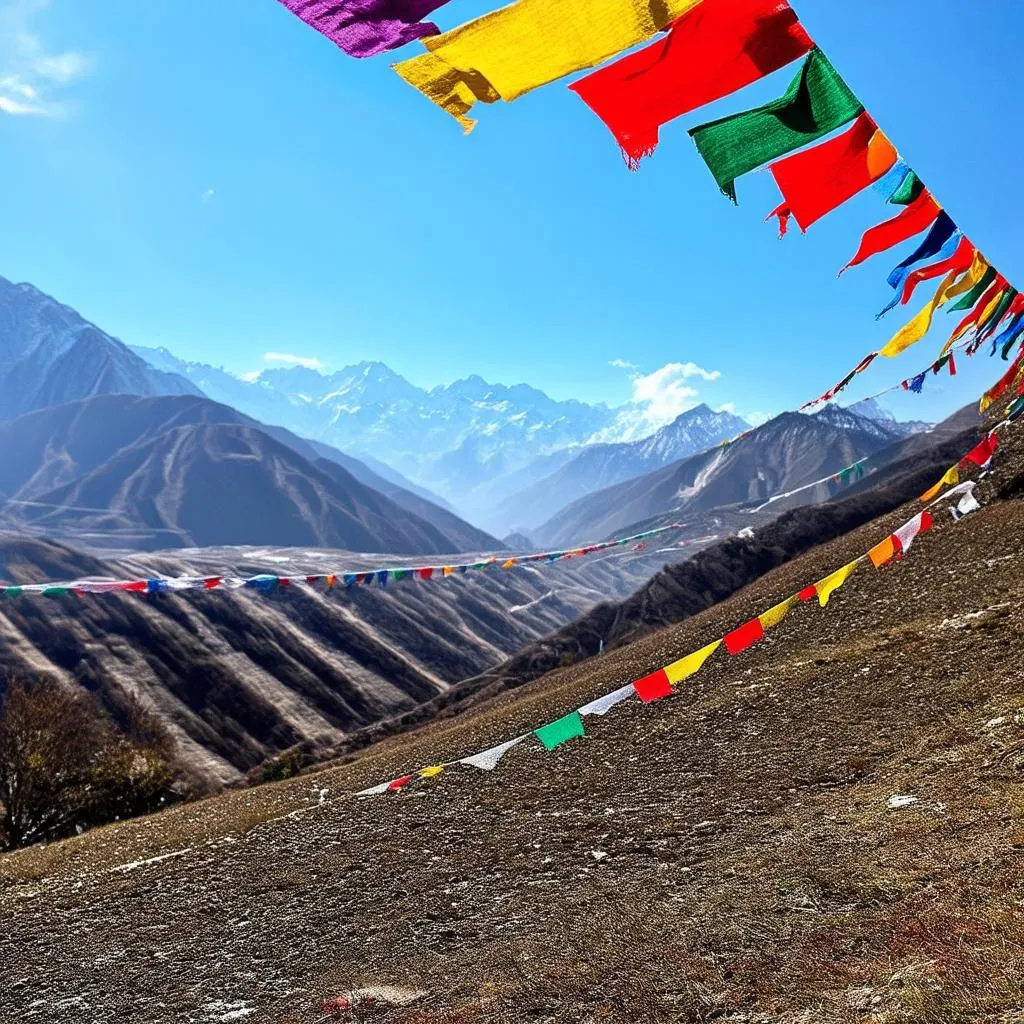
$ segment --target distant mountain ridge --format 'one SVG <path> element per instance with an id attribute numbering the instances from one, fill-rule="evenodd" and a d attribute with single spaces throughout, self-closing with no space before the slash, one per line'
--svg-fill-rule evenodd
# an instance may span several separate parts
<path id="1" fill-rule="evenodd" d="M 716 447 L 681 460 L 654 471 L 582 497 L 560 510 L 530 535 L 543 546 L 566 544 L 569 537 L 603 538 L 634 524 L 696 516 L 724 507 L 765 502 L 769 497 L 825 477 L 908 436 L 901 425 L 869 419 L 837 406 L 814 415 L 786 412 L 754 430 L 729 448 Z M 807 492 L 807 503 L 828 497 L 826 485 L 820 486 L 821 493 Z"/>
<path id="2" fill-rule="evenodd" d="M 0 448 L 11 454 L 0 465 L 0 488 L 7 500 L 5 516 L 8 524 L 85 540 L 94 545 L 148 549 L 248 543 L 346 548 L 350 550 L 413 554 L 501 548 L 500 542 L 449 512 L 383 480 L 358 461 L 323 446 L 314 446 L 280 428 L 267 428 L 236 411 L 198 396 L 151 397 L 101 396 L 29 414 L 0 426 Z"/>
<path id="3" fill-rule="evenodd" d="M 29 283 L 15 284 L 0 276 L 0 421 L 9 420 L 27 412 L 97 395 L 125 393 L 149 396 L 202 393 L 184 377 L 152 366 L 122 343 L 82 318 L 77 312 L 49 297 Z"/>
<path id="4" fill-rule="evenodd" d="M 490 384 L 477 374 L 430 390 L 418 388 L 380 362 L 363 362 L 326 375 L 303 367 L 268 369 L 247 380 L 216 367 L 180 360 L 165 349 L 136 347 L 133 351 L 156 368 L 179 375 L 214 400 L 229 404 L 261 421 L 278 424 L 307 437 L 323 441 L 359 457 L 371 456 L 466 509 L 460 499 L 483 483 L 528 466 L 537 457 L 583 443 L 615 422 L 618 412 L 602 404 L 590 405 L 575 400 L 557 401 L 529 385 Z"/>
<path id="5" fill-rule="evenodd" d="M 568 461 L 521 491 L 505 499 L 494 512 L 496 522 L 509 522 L 527 531 L 542 524 L 564 506 L 585 495 L 631 478 L 641 476 L 678 460 L 707 450 L 739 434 L 750 426 L 746 421 L 728 412 L 716 412 L 703 404 L 687 411 L 649 437 L 635 442 L 587 445 Z"/>

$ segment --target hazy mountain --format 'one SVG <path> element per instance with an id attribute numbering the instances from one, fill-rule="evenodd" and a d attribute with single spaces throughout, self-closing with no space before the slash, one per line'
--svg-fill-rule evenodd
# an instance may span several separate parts
<path id="1" fill-rule="evenodd" d="M 847 407 L 853 413 L 884 424 L 893 425 L 897 428 L 903 430 L 906 436 L 927 430 L 932 425 L 923 421 L 897 421 L 894 415 L 879 404 L 876 399 L 868 398 L 859 401 Z"/>
<path id="2" fill-rule="evenodd" d="M 108 546 L 156 548 L 216 544 L 266 543 L 345 547 L 349 549 L 400 552 L 448 552 L 501 547 L 498 540 L 460 520 L 453 514 L 383 480 L 362 464 L 324 446 L 314 446 L 280 428 L 266 428 L 230 408 L 199 397 L 180 396 L 146 399 L 122 395 L 103 396 L 32 413 L 0 426 L 0 447 L 10 454 L 0 465 L 0 489 L 8 499 L 7 518 L 45 531 Z M 330 451 L 333 459 L 321 458 L 321 451 Z"/>
<path id="3" fill-rule="evenodd" d="M 96 395 L 126 393 L 142 395 L 199 394 L 198 388 L 182 377 L 154 368 L 123 344 L 28 283 L 14 284 L 0 276 L 0 420 L 14 419 L 22 413 Z"/>
<path id="4" fill-rule="evenodd" d="M 492 384 L 475 375 L 428 390 L 417 388 L 380 362 L 363 362 L 328 375 L 302 367 L 264 370 L 255 377 L 245 379 L 207 365 L 180 361 L 165 349 L 135 348 L 135 352 L 163 370 L 179 374 L 214 400 L 229 404 L 264 422 L 279 424 L 305 436 L 331 444 L 357 456 L 377 459 L 424 487 L 438 492 L 465 509 L 487 507 L 492 499 L 466 503 L 462 499 L 481 485 L 526 467 L 539 456 L 582 443 L 614 422 L 617 413 L 604 405 L 589 405 L 576 401 L 556 401 L 531 386 Z"/>
<path id="5" fill-rule="evenodd" d="M 786 412 L 758 428 L 729 448 L 717 447 L 576 500 L 558 512 L 531 534 L 542 546 L 575 543 L 579 538 L 600 539 L 632 525 L 659 517 L 683 519 L 728 506 L 759 503 L 780 492 L 793 489 L 835 472 L 903 437 L 902 431 L 838 407 L 812 416 Z M 822 496 L 809 491 L 806 501 L 820 500 Z"/>
<path id="6" fill-rule="evenodd" d="M 483 521 L 502 531 L 510 527 L 529 529 L 542 524 L 566 505 L 582 496 L 634 477 L 641 476 L 678 460 L 713 447 L 747 429 L 749 423 L 727 412 L 714 412 L 704 404 L 682 414 L 649 437 L 632 443 L 598 444 L 586 446 L 553 472 L 530 482 L 529 486 L 505 499 Z"/>

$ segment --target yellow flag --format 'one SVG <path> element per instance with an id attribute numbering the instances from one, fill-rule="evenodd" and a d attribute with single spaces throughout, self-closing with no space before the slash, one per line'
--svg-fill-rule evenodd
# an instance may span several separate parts
<path id="1" fill-rule="evenodd" d="M 1001 289 L 985 308 L 981 315 L 976 323 L 976 328 L 979 332 L 984 329 L 1007 293 L 1008 289 Z"/>
<path id="2" fill-rule="evenodd" d="M 880 350 L 879 354 L 886 357 L 895 357 L 920 340 L 926 335 L 932 324 L 935 312 L 955 295 L 963 283 L 972 275 L 973 267 L 963 278 L 960 271 L 952 271 L 943 280 L 931 301 Z"/>
<path id="3" fill-rule="evenodd" d="M 511 558 L 503 563 L 503 569 L 509 569 L 517 565 L 517 559 Z"/>
<path id="4" fill-rule="evenodd" d="M 937 497 L 942 490 L 944 486 L 952 486 L 959 483 L 959 469 L 957 465 L 953 465 L 946 473 L 933 487 L 920 496 L 921 503 L 926 503 Z"/>
<path id="5" fill-rule="evenodd" d="M 967 292 L 980 282 L 989 268 L 988 262 L 980 253 L 976 251 L 972 266 L 964 277 L 947 291 L 946 302 Z M 940 357 L 949 351 L 959 336 L 954 332 L 940 352 Z"/>
<path id="6" fill-rule="evenodd" d="M 435 765 L 420 770 L 418 774 L 420 778 L 429 778 L 437 776 L 445 770 L 445 765 Z"/>
<path id="7" fill-rule="evenodd" d="M 703 648 L 667 666 L 664 670 L 671 684 L 679 683 L 699 671 L 706 661 L 718 648 L 723 640 L 717 640 Z"/>
<path id="8" fill-rule="evenodd" d="M 453 567 L 449 566 L 445 566 L 443 569 L 443 576 L 447 577 L 452 575 L 455 571 Z"/>
<path id="9" fill-rule="evenodd" d="M 832 574 L 815 585 L 821 607 L 826 607 L 833 592 L 843 585 L 860 563 L 861 559 L 857 559 Z"/>
<path id="10" fill-rule="evenodd" d="M 596 64 L 647 39 L 699 4 L 697 0 L 552 0 L 520 0 L 423 42 L 429 52 L 393 66 L 399 75 L 456 118 L 468 133 L 475 123 L 466 115 L 476 102 L 512 101 L 526 92 Z"/>
<path id="11" fill-rule="evenodd" d="M 768 629 L 777 625 L 783 620 L 790 610 L 799 600 L 798 596 L 793 596 L 763 613 L 758 617 L 763 629 Z"/>

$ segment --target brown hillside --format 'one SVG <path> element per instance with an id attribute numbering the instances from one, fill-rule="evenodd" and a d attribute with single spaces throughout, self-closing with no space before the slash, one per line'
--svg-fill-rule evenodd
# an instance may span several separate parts
<path id="1" fill-rule="evenodd" d="M 906 559 L 881 571 L 863 565 L 824 609 L 802 605 L 758 647 L 736 658 L 718 655 L 674 697 L 646 708 L 633 701 L 588 724 L 588 735 L 548 755 L 534 743 L 515 750 L 492 775 L 459 768 L 395 796 L 357 801 L 352 790 L 513 737 L 702 645 L 865 551 L 918 509 L 909 504 L 782 565 L 727 601 L 653 635 L 504 695 L 474 714 L 374 749 L 353 765 L 183 808 L 0 860 L 0 1002 L 10 1020 L 317 1021 L 324 999 L 360 986 L 400 986 L 424 993 L 413 1006 L 386 1011 L 365 1006 L 356 1019 L 428 1024 L 497 1021 L 727 1021 L 731 1024 L 1016 1022 L 1024 1005 L 1024 686 L 1018 658 L 1024 619 L 1017 596 L 1024 582 L 1024 448 L 1018 427 L 1007 432 L 995 473 L 977 488 L 985 508 L 956 525 L 944 510 Z"/>

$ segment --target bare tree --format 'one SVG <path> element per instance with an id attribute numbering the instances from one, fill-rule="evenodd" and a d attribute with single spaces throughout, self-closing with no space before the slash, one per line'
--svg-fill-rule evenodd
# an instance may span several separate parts
<path id="1" fill-rule="evenodd" d="M 17 681 L 10 684 L 0 707 L 0 848 L 11 849 L 68 835 L 80 829 L 155 809 L 173 796 L 172 743 L 160 723 L 133 701 L 128 704 L 124 731 L 117 729 L 89 694 L 69 689 L 47 678 L 28 685 Z"/>

